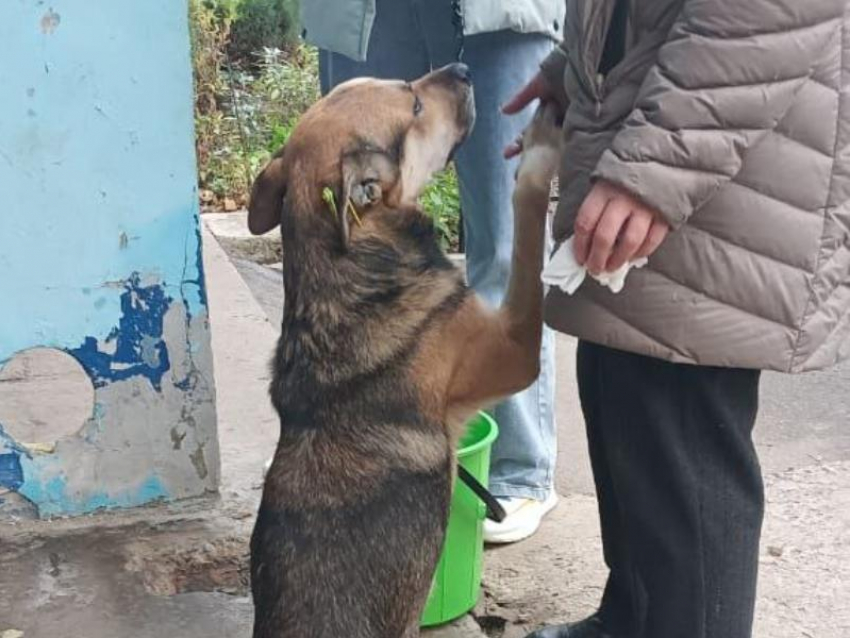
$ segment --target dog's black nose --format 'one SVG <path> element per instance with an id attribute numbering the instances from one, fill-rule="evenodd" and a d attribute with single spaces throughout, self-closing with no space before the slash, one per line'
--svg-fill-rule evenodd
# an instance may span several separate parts
<path id="1" fill-rule="evenodd" d="M 466 64 L 460 63 L 454 63 L 449 65 L 446 69 L 451 76 L 467 84 L 472 84 L 472 77 L 470 69 Z"/>

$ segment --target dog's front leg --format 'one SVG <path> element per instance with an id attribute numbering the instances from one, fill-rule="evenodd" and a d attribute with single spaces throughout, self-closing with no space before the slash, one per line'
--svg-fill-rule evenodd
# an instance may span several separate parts
<path id="1" fill-rule="evenodd" d="M 513 198 L 515 226 L 511 276 L 505 300 L 498 311 L 487 311 L 477 298 L 471 298 L 456 316 L 451 329 L 458 338 L 459 353 L 449 392 L 449 409 L 476 409 L 481 405 L 525 388 L 535 380 L 539 372 L 539 355 L 542 332 L 543 288 L 541 274 L 544 258 L 546 223 L 551 183 L 560 157 L 559 134 L 554 107 L 542 106 L 523 136 L 523 151 Z"/>

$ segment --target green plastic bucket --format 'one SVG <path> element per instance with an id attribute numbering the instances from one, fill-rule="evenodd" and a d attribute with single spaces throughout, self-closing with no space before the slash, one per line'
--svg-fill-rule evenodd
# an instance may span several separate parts
<path id="1" fill-rule="evenodd" d="M 425 627 L 440 624 L 456 619 L 472 609 L 479 598 L 483 557 L 483 524 L 486 514 L 486 505 L 462 481 L 456 480 L 443 550 L 420 624 Z M 497 423 L 488 415 L 482 412 L 468 423 L 466 435 L 461 440 L 458 455 L 459 462 L 484 486 L 488 485 L 491 448 L 498 434 Z"/>

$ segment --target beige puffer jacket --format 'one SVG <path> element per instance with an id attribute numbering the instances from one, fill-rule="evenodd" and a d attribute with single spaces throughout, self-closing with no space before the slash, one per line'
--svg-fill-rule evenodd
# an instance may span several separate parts
<path id="1" fill-rule="evenodd" d="M 543 65 L 544 73 L 569 96 L 564 132 L 566 146 L 560 179 L 561 196 L 554 224 L 555 240 L 562 241 L 571 234 L 576 213 L 594 176 L 621 185 L 661 212 L 675 228 L 645 269 L 630 272 L 625 290 L 616 295 L 588 280 L 572 298 L 552 290 L 547 297 L 547 320 L 554 328 L 599 344 L 678 362 L 796 372 L 827 367 L 850 353 L 850 122 L 850 2 L 840 0 L 630 0 L 625 57 L 604 79 L 596 75 L 615 0 L 567 0 L 564 43 Z"/>

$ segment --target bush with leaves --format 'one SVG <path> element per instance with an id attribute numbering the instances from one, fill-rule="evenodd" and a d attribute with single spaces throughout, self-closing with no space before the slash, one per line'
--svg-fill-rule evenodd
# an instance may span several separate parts
<path id="1" fill-rule="evenodd" d="M 256 54 L 256 65 L 251 69 L 219 63 L 217 78 L 209 92 L 215 99 L 196 99 L 195 125 L 200 185 L 204 202 L 210 205 L 244 205 L 252 179 L 277 149 L 285 143 L 301 114 L 319 97 L 317 52 L 310 47 L 300 45 L 286 52 L 275 49 L 265 49 Z M 205 59 L 195 54 L 196 65 Z M 208 102 L 212 102 L 215 108 L 202 108 Z M 196 78 L 202 76 L 196 68 Z M 196 90 L 205 90 L 205 84 Z"/>
<path id="2" fill-rule="evenodd" d="M 445 170 L 437 174 L 432 181 L 426 188 L 420 198 L 420 204 L 425 211 L 432 219 L 444 250 L 456 250 L 459 244 L 460 216 L 461 209 L 457 174 L 453 164 Z"/>
<path id="3" fill-rule="evenodd" d="M 286 142 L 300 116 L 319 98 L 317 50 L 300 43 L 289 44 L 286 48 L 268 47 L 268 40 L 246 54 L 228 55 L 238 29 L 251 31 L 238 23 L 263 13 L 260 9 L 246 10 L 248 6 L 282 7 L 295 5 L 294 0 L 190 0 L 190 18 L 194 74 L 196 143 L 201 197 L 205 207 L 231 209 L 245 204 L 252 180 L 274 152 Z M 459 202 L 456 173 L 451 168 L 437 176 L 422 196 L 422 206 L 432 217 L 444 247 L 455 248 L 458 241 Z M 243 52 L 256 45 L 247 45 L 239 44 Z"/>
<path id="4" fill-rule="evenodd" d="M 297 40 L 298 4 L 296 0 L 238 0 L 235 9 L 235 17 L 231 29 L 231 36 L 228 49 L 231 56 L 234 60 L 251 65 L 255 62 L 255 54 L 265 48 L 280 49 L 287 49 Z"/>

